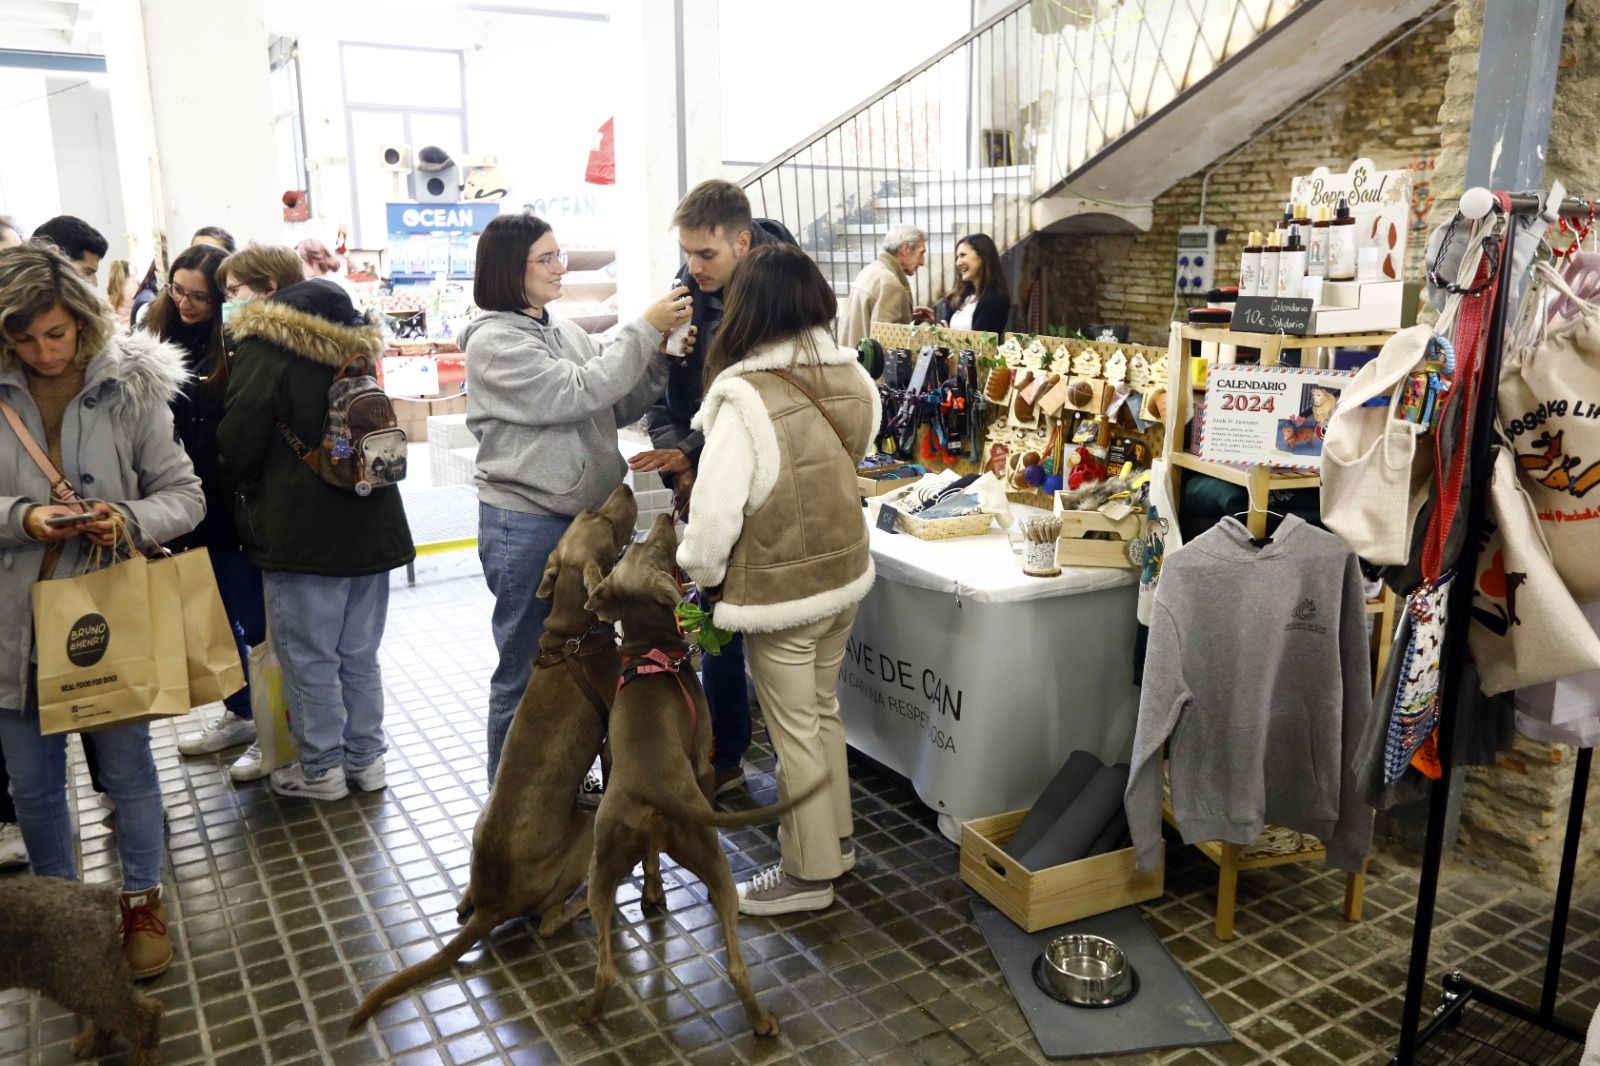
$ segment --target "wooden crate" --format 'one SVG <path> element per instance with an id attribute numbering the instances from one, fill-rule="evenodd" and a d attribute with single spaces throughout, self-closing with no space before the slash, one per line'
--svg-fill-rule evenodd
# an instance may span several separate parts
<path id="1" fill-rule="evenodd" d="M 1110 567 L 1129 569 L 1135 568 L 1128 555 L 1128 542 L 1143 536 L 1145 531 L 1145 517 L 1141 514 L 1131 514 L 1121 519 L 1113 519 L 1098 511 L 1063 510 L 1058 496 L 1055 502 L 1055 512 L 1063 521 L 1057 548 L 1057 563 L 1062 566 Z M 1113 539 L 1083 539 L 1085 534 L 1091 532 L 1112 534 Z"/>
<path id="2" fill-rule="evenodd" d="M 1157 868 L 1147 873 L 1136 871 L 1133 847 L 1038 871 L 1029 871 L 1001 848 L 1018 830 L 1028 811 L 1024 809 L 964 822 L 961 831 L 960 872 L 964 881 L 1028 933 L 1156 898 L 1164 892 L 1164 844 Z"/>

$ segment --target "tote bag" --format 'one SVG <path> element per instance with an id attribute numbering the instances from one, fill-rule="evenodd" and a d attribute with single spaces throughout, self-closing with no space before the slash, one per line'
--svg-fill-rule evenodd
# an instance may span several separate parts
<path id="1" fill-rule="evenodd" d="M 1600 435 L 1600 307 L 1577 296 L 1561 276 L 1545 264 L 1538 264 L 1519 321 L 1518 335 L 1529 338 L 1508 351 L 1500 382 L 1498 412 L 1515 456 L 1516 467 L 1536 513 L 1555 567 L 1579 604 L 1600 600 Z M 1554 293 L 1568 297 L 1578 309 L 1577 318 L 1550 331 L 1544 327 L 1545 298 Z"/>
<path id="2" fill-rule="evenodd" d="M 1423 324 L 1403 330 L 1386 341 L 1377 358 L 1365 365 L 1342 393 L 1327 426 L 1323 448 L 1321 504 L 1323 523 L 1360 557 L 1374 564 L 1401 565 L 1408 561 L 1416 518 L 1426 499 L 1432 455 L 1427 425 L 1398 418 L 1401 397 L 1410 374 L 1423 364 L 1433 331 Z M 1387 397 L 1388 403 L 1367 407 L 1368 402 Z"/>
<path id="3" fill-rule="evenodd" d="M 175 586 L 181 604 L 186 666 L 191 700 L 198 705 L 222 700 L 244 688 L 245 675 L 232 627 L 225 611 L 206 547 L 199 547 L 149 562 L 150 578 L 153 582 L 169 582 Z"/>
<path id="4" fill-rule="evenodd" d="M 1552 564 L 1534 509 L 1520 486 L 1510 450 L 1497 443 L 1492 467 L 1488 519 L 1493 526 L 1479 555 L 1468 636 L 1469 646 L 1478 665 L 1482 691 L 1487 695 L 1543 684 L 1574 674 L 1600 669 L 1600 641 Z"/>
<path id="5" fill-rule="evenodd" d="M 41 734 L 81 732 L 187 714 L 190 706 L 181 603 L 176 581 L 151 582 L 149 561 L 138 554 L 79 576 L 35 582 L 31 591 L 38 662 L 37 692 Z"/>

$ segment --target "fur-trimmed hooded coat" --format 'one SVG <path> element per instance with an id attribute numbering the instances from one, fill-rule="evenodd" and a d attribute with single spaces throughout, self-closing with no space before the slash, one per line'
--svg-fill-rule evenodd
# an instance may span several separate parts
<path id="1" fill-rule="evenodd" d="M 114 337 L 86 366 L 84 387 L 65 409 L 61 430 L 62 474 L 84 497 L 107 500 L 130 517 L 147 543 L 168 542 L 194 529 L 202 519 L 205 505 L 200 481 L 175 433 L 169 403 L 186 377 L 181 351 L 146 334 Z M 31 588 L 38 578 L 45 547 L 27 534 L 22 521 L 30 507 L 51 501 L 49 483 L 7 424 L 0 422 L 0 707 L 14 713 L 29 704 L 29 665 L 34 657 Z M 0 366 L 0 399 L 15 409 L 41 448 L 46 445 L 42 417 L 28 390 L 24 367 L 13 359 Z M 58 579 L 85 573 L 90 541 L 80 536 L 67 540 L 53 576 Z"/>
<path id="2" fill-rule="evenodd" d="M 222 478 L 232 490 L 237 529 L 250 561 L 261 569 L 351 578 L 385 572 L 410 563 L 415 554 L 398 487 L 378 488 L 365 498 L 325 483 L 300 460 L 279 429 L 280 421 L 310 448 L 322 439 L 329 389 L 339 368 L 356 355 L 375 359 L 382 347 L 381 331 L 358 313 L 342 288 L 318 279 L 286 287 L 267 300 L 248 303 L 229 323 L 236 349 L 217 437 Z"/>
<path id="3" fill-rule="evenodd" d="M 707 438 L 693 491 L 689 523 L 676 556 L 680 566 L 704 587 L 721 586 L 721 599 L 714 608 L 714 622 L 735 632 L 770 632 L 805 625 L 837 614 L 864 599 L 875 578 L 855 471 L 868 451 L 881 417 L 879 393 L 852 350 L 839 347 L 825 329 L 811 333 L 820 365 L 810 365 L 795 338 L 760 347 L 716 377 L 694 422 Z M 847 447 L 809 398 L 770 370 L 789 371 L 811 391 L 843 433 Z"/>

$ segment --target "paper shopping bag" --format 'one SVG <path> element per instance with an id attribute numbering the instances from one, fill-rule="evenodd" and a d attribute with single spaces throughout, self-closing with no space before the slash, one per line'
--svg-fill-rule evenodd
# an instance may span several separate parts
<path id="1" fill-rule="evenodd" d="M 1493 460 L 1485 545 L 1479 555 L 1468 636 L 1469 646 L 1478 665 L 1482 690 L 1487 695 L 1539 685 L 1572 675 L 1600 669 L 1600 641 L 1555 568 L 1534 507 L 1519 481 L 1511 450 L 1499 444 Z"/>
<path id="2" fill-rule="evenodd" d="M 299 757 L 298 746 L 292 734 L 289 708 L 283 689 L 283 676 L 270 633 L 264 642 L 252 648 L 249 654 L 249 673 L 252 715 L 257 727 L 257 741 L 261 750 L 262 772 L 268 773 L 277 768 L 297 761 Z"/>
<path id="3" fill-rule="evenodd" d="M 87 731 L 187 714 L 190 708 L 181 603 L 176 582 L 151 582 L 149 562 L 141 555 L 76 577 L 36 582 L 31 589 L 38 665 L 37 691 L 41 734 Z"/>
<path id="4" fill-rule="evenodd" d="M 150 562 L 150 580 L 154 583 L 174 583 L 181 602 L 186 665 L 191 701 L 196 704 L 216 702 L 234 694 L 245 686 L 245 676 L 233 630 L 221 598 L 207 549 L 200 547 Z"/>

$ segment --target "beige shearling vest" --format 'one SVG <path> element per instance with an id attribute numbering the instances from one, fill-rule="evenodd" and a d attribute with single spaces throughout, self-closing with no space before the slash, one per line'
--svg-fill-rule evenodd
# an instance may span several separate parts
<path id="1" fill-rule="evenodd" d="M 855 470 L 875 434 L 873 396 L 856 365 L 804 366 L 790 371 L 826 408 L 849 444 L 848 454 L 828 421 L 804 394 L 774 373 L 760 370 L 740 376 L 757 392 L 771 420 L 779 455 L 776 481 L 766 499 L 746 517 L 742 533 L 732 552 L 723 584 L 719 618 L 739 619 L 739 629 L 762 631 L 795 626 L 830 616 L 860 600 L 871 575 L 869 536 L 860 502 Z"/>

